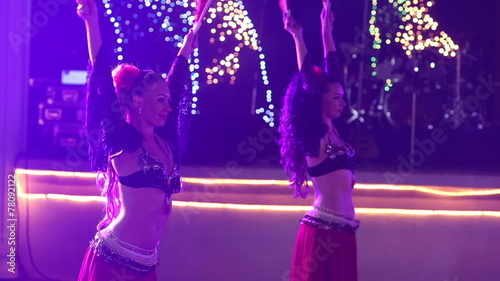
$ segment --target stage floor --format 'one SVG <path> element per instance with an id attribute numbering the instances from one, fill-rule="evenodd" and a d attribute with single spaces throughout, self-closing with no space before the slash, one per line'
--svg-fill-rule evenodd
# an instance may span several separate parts
<path id="1" fill-rule="evenodd" d="M 358 171 L 354 197 L 357 216 L 362 222 L 357 235 L 359 280 L 374 281 L 402 280 L 423 281 L 467 280 L 498 281 L 500 253 L 500 176 L 491 173 L 473 174 L 444 172 L 398 171 L 376 169 Z M 293 192 L 286 186 L 285 175 L 279 167 L 238 167 L 230 163 L 225 166 L 183 166 L 182 171 L 186 184 L 184 192 L 174 196 L 174 207 L 159 249 L 162 262 L 158 268 L 159 280 L 193 281 L 197 280 L 282 281 L 288 270 L 299 220 L 312 202 L 312 195 L 307 199 L 293 199 Z M 41 168 L 53 166 L 53 162 L 31 161 L 28 169 L 17 169 L 20 230 L 19 235 L 19 256 L 25 272 L 30 278 L 43 280 L 39 272 L 55 280 L 75 280 L 84 251 L 93 235 L 102 210 L 98 192 L 94 185 L 95 175 L 88 173 L 55 171 Z"/>

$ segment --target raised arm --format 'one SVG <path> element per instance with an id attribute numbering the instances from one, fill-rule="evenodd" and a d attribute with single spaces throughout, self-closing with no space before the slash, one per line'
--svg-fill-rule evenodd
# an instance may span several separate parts
<path id="1" fill-rule="evenodd" d="M 284 23 L 284 27 L 292 36 L 294 40 L 297 58 L 298 69 L 301 70 L 305 60 L 307 52 L 307 48 L 304 41 L 303 34 L 303 30 L 301 26 L 290 16 L 285 16 L 283 19 Z"/>
<path id="2" fill-rule="evenodd" d="M 333 30 L 334 16 L 332 11 L 329 6 L 330 5 L 325 5 L 321 13 L 322 36 L 323 41 L 323 45 L 324 57 L 327 57 L 328 52 L 336 51 L 336 48 L 333 36 Z"/>
<path id="3" fill-rule="evenodd" d="M 174 150 L 174 158 L 179 157 L 186 150 L 190 127 L 192 104 L 190 70 L 188 60 L 193 51 L 198 47 L 197 34 L 190 29 L 184 38 L 183 43 L 178 53 L 178 55 L 173 62 L 166 80 L 171 94 L 171 100 L 170 102 L 172 109 L 166 124 L 160 131 L 163 138 L 168 139 L 172 149 Z M 177 129 L 177 134 L 174 133 Z"/>
<path id="4" fill-rule="evenodd" d="M 324 57 L 326 58 L 328 53 L 334 51 L 336 51 L 336 48 L 333 36 L 333 30 L 334 16 L 332 11 L 329 6 L 330 5 L 325 5 L 321 13 L 322 34 L 323 44 Z"/>
<path id="5" fill-rule="evenodd" d="M 193 51 L 198 47 L 197 34 L 194 33 L 192 29 L 190 29 L 183 39 L 183 43 L 170 69 L 169 73 L 167 77 L 167 81 L 172 98 L 172 100 L 175 104 L 172 106 L 176 107 L 179 100 L 182 100 L 182 97 L 189 87 L 190 79 L 190 74 L 188 60 Z"/>
<path id="6" fill-rule="evenodd" d="M 83 20 L 85 24 L 86 28 L 87 42 L 88 46 L 89 58 L 92 65 L 93 66 L 102 45 L 102 40 L 99 26 L 98 11 L 97 6 L 94 0 L 77 0 L 77 13 Z"/>
<path id="7" fill-rule="evenodd" d="M 125 122 L 121 113 L 114 87 L 111 72 L 111 66 L 116 63 L 112 58 L 111 49 L 103 47 L 98 18 L 98 11 L 94 0 L 77 0 L 77 13 L 85 22 L 89 56 L 89 74 L 87 80 L 87 92 L 85 112 L 85 124 L 83 130 L 84 137 L 87 139 L 89 147 L 89 156 L 92 171 L 106 171 L 109 154 L 123 149 L 125 141 L 132 144 L 130 133 L 125 139 L 123 131 L 126 130 Z"/>
<path id="8" fill-rule="evenodd" d="M 198 48 L 198 34 L 193 31 L 193 29 L 189 29 L 189 33 L 185 35 L 183 39 L 183 43 L 178 53 L 178 56 L 182 56 L 188 59 L 195 49 Z"/>
<path id="9" fill-rule="evenodd" d="M 324 59 L 323 68 L 327 75 L 332 78 L 339 81 L 343 81 L 343 65 L 341 61 L 340 56 L 337 51 L 334 40 L 333 35 L 333 31 L 334 15 L 329 5 L 325 5 L 321 13 L 322 35 L 323 43 Z"/>

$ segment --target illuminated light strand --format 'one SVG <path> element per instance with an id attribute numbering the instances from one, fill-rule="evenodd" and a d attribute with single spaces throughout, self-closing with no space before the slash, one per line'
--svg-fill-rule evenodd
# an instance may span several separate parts
<path id="1" fill-rule="evenodd" d="M 24 169 L 19 168 L 15 169 L 15 174 L 18 175 L 42 176 L 51 176 L 70 177 L 91 178 L 96 178 L 96 173 L 84 172 L 78 172 L 58 171 L 46 170 L 42 170 Z"/>
<path id="2" fill-rule="evenodd" d="M 234 37 L 239 43 L 233 48 L 232 52 L 221 59 L 215 59 L 216 66 L 205 69 L 208 84 L 219 84 L 225 76 L 229 76 L 229 84 L 234 85 L 236 81 L 236 74 L 241 65 L 238 56 L 242 48 L 247 47 L 259 53 L 262 83 L 266 89 L 266 108 L 262 107 L 256 110 L 255 114 L 263 114 L 263 120 L 271 127 L 275 127 L 275 118 L 272 91 L 268 87 L 270 82 L 267 74 L 265 56 L 262 49 L 259 45 L 258 35 L 248 14 L 244 7 L 242 1 L 235 1 L 219 0 L 216 7 L 211 7 L 208 11 L 206 25 L 211 26 L 210 32 L 214 37 L 209 39 L 210 44 L 226 42 L 228 36 Z M 180 20 L 176 17 L 170 17 L 169 14 L 176 8 L 180 8 L 186 11 L 180 15 L 181 20 L 180 24 L 184 33 L 194 24 L 195 14 L 192 9 L 196 8 L 196 2 L 188 0 L 162 0 L 140 0 L 133 5 L 125 1 L 120 1 L 121 5 L 129 9 L 149 9 L 148 18 L 151 18 L 153 23 L 162 27 L 158 30 L 150 26 L 147 31 L 139 31 L 139 27 L 136 23 L 133 28 L 138 31 L 139 37 L 144 37 L 146 32 L 153 32 L 157 31 L 166 33 L 165 40 L 178 48 L 182 43 L 182 36 L 176 33 L 172 26 L 172 22 Z M 123 44 L 127 44 L 128 40 L 123 31 L 124 27 L 132 24 L 131 22 L 139 17 L 137 13 L 133 14 L 132 19 L 123 19 L 120 15 L 114 16 L 112 0 L 102 0 L 106 10 L 106 14 L 114 27 L 118 46 L 115 50 L 118 61 L 124 61 Z M 192 87 L 191 107 L 190 113 L 194 115 L 201 113 L 197 105 L 198 99 L 196 94 L 200 88 L 199 80 L 200 76 L 199 53 L 197 48 L 193 53 L 190 64 Z M 161 77 L 166 78 L 167 74 L 162 72 Z"/>
<path id="3" fill-rule="evenodd" d="M 401 185 L 375 184 L 363 184 L 359 183 L 355 185 L 355 189 L 366 190 L 408 191 L 414 191 L 424 193 L 450 197 L 469 196 L 487 196 L 500 195 L 500 189 L 476 189 L 469 191 L 444 191 L 439 189 L 448 188 L 455 188 L 453 187 L 425 186 Z M 210 185 L 243 185 L 266 186 L 288 186 L 289 182 L 285 180 L 247 179 L 199 178 L 184 177 L 183 181 L 187 183 Z M 16 169 L 15 171 L 16 175 L 50 176 L 72 177 L 93 178 L 97 177 L 95 173 L 73 172 L 39 170 Z M 309 180 L 308 184 L 313 185 Z M 463 189 L 473 189 L 471 188 L 460 188 Z"/>
<path id="4" fill-rule="evenodd" d="M 395 43 L 399 43 L 407 57 L 412 58 L 416 52 L 421 52 L 429 48 L 436 48 L 441 55 L 445 57 L 456 57 L 459 47 L 446 32 L 437 30 L 439 24 L 428 14 L 429 8 L 435 5 L 435 0 L 388 0 L 388 5 L 379 5 L 378 0 L 372 0 L 372 8 L 369 23 L 369 31 L 373 38 L 373 49 L 380 50 L 384 43 L 388 45 Z M 396 34 L 384 34 L 380 31 L 378 14 L 391 14 L 390 10 L 392 5 L 393 14 L 402 22 L 398 27 Z M 374 56 L 372 59 L 372 76 L 377 76 L 377 60 L 373 61 Z M 392 81 L 386 82 L 383 89 L 387 92 L 393 87 Z M 416 66 L 413 71 L 418 72 L 420 69 Z"/>
<path id="5" fill-rule="evenodd" d="M 399 191 L 413 191 L 430 194 L 452 197 L 477 196 L 487 196 L 500 195 L 500 189 L 495 189 L 464 191 L 447 191 L 439 190 L 440 187 L 434 186 L 435 187 L 426 186 L 398 185 L 372 184 L 365 184 L 357 183 L 355 185 L 355 189 L 364 190 L 376 190 Z M 240 185 L 279 186 L 288 186 L 291 184 L 286 180 L 265 180 L 243 179 L 213 179 L 191 178 L 183 178 L 183 181 L 190 183 L 210 185 Z M 311 181 L 308 181 L 309 186 L 313 184 Z M 446 188 L 445 186 L 440 188 Z M 447 188 L 453 188 L 452 186 Z"/>
<path id="6" fill-rule="evenodd" d="M 251 179 L 222 179 L 212 178 L 208 179 L 204 178 L 183 178 L 183 181 L 189 183 L 212 185 L 230 184 L 228 185 L 269 185 L 288 186 L 289 182 L 286 180 L 273 180 Z"/>
<path id="7" fill-rule="evenodd" d="M 401 215 L 424 216 L 434 216 L 439 215 L 443 216 L 482 217 L 500 217 L 500 211 L 466 210 L 434 210 L 412 209 L 380 208 L 355 208 L 356 213 L 361 214 L 385 215 L 390 214 Z M 208 202 L 199 202 L 173 201 L 173 206 L 184 207 L 206 208 L 217 209 L 255 210 L 260 211 L 306 211 L 310 209 L 310 206 L 293 205 L 274 205 L 252 204 L 216 203 Z M 74 195 L 56 194 L 50 193 L 46 194 L 42 193 L 25 193 L 21 183 L 18 182 L 18 191 L 17 195 L 21 198 L 25 198 L 31 200 L 50 200 L 69 201 L 82 203 L 91 202 L 98 202 L 103 203 L 106 199 L 100 196 L 90 196 Z M 96 174 L 87 173 L 91 176 L 81 175 L 86 173 L 60 172 L 49 173 L 52 171 L 36 171 L 31 175 L 44 176 L 49 176 L 60 175 L 66 177 L 73 175 L 88 178 Z M 16 169 L 16 175 L 22 174 L 29 175 L 33 170 Z M 284 181 L 274 181 L 281 185 Z M 381 189 L 385 187 L 381 185 L 375 188 Z M 216 181 L 224 182 L 223 178 Z M 244 180 L 239 183 L 243 183 Z"/>
<path id="8" fill-rule="evenodd" d="M 457 216 L 474 217 L 479 216 L 496 217 L 500 217 L 500 211 L 490 211 L 476 210 L 472 211 L 468 210 L 436 210 L 414 209 L 406 209 L 384 208 L 355 208 L 356 214 L 392 214 L 401 215 L 424 216 L 432 216 L 436 215 L 449 216 Z"/>
<path id="9" fill-rule="evenodd" d="M 414 0 L 414 6 L 407 5 L 401 6 L 405 14 L 402 18 L 403 22 L 407 24 L 404 26 L 399 26 L 401 31 L 397 33 L 396 42 L 400 43 L 405 51 L 408 57 L 412 57 L 414 51 L 422 51 L 427 48 L 433 47 L 439 49 L 439 53 L 446 57 L 455 57 L 459 47 L 444 31 L 439 32 L 439 35 L 435 34 L 437 31 L 438 23 L 428 14 L 429 8 L 435 4 L 434 0 L 419 0 L 418 2 Z M 427 37 L 424 41 L 424 36 Z M 389 0 L 390 2 L 395 0 Z"/>
<path id="10" fill-rule="evenodd" d="M 139 37 L 144 37 L 146 33 L 160 32 L 165 34 L 164 40 L 172 44 L 174 47 L 179 48 L 182 44 L 183 36 L 194 23 L 194 9 L 196 5 L 193 1 L 187 0 L 140 0 L 136 2 L 132 2 L 111 0 L 102 0 L 105 8 L 105 13 L 114 27 L 114 31 L 118 38 L 116 40 L 118 46 L 114 50 L 120 63 L 124 60 L 123 50 L 129 41 L 124 32 L 124 27 L 129 26 L 133 24 L 133 29 L 138 33 Z M 192 97 L 190 99 L 191 107 L 190 114 L 195 115 L 201 113 L 197 108 L 198 97 L 197 99 L 196 94 L 201 87 L 198 80 L 200 76 L 199 55 L 198 49 L 195 49 L 190 59 L 190 67 L 192 87 L 191 88 Z M 147 9 L 146 17 L 151 23 L 146 30 L 140 30 L 139 24 L 133 22 L 139 18 L 139 13 L 133 13 L 131 19 L 125 19 L 120 15 L 115 15 L 114 6 L 116 1 L 128 10 L 143 10 Z M 170 13 L 175 9 L 181 9 L 180 17 L 170 17 Z M 163 78 L 167 78 L 167 73 L 159 73 Z M 174 30 L 172 23 L 180 27 Z"/>
<path id="11" fill-rule="evenodd" d="M 107 198 L 99 196 L 81 195 L 72 195 L 60 194 L 46 193 L 48 194 L 42 193 L 29 193 L 19 192 L 18 194 L 20 198 L 35 199 L 45 199 L 62 200 L 78 202 L 105 202 Z"/>
<path id="12" fill-rule="evenodd" d="M 206 23 L 209 27 L 210 35 L 209 43 L 213 45 L 218 44 L 222 44 L 231 40 L 236 41 L 235 45 L 229 53 L 220 58 L 213 58 L 213 65 L 204 69 L 207 76 L 207 84 L 211 85 L 221 83 L 227 77 L 229 85 L 235 85 L 237 78 L 236 74 L 241 67 L 241 62 L 239 56 L 240 52 L 245 48 L 258 52 L 260 63 L 260 74 L 262 85 L 266 90 L 266 106 L 256 109 L 255 113 L 259 115 L 263 114 L 263 120 L 271 127 L 275 127 L 275 119 L 273 99 L 273 93 L 269 86 L 270 83 L 266 65 L 265 55 L 261 46 L 259 46 L 258 34 L 241 0 L 218 0 L 216 6 L 208 10 Z"/>
<path id="13" fill-rule="evenodd" d="M 306 211 L 310 209 L 310 206 L 292 205 L 272 205 L 250 204 L 245 204 L 223 203 L 201 202 L 174 201 L 173 202 L 173 206 L 189 207 L 202 208 L 225 209 L 251 210 L 281 211 Z"/>
<path id="14" fill-rule="evenodd" d="M 401 20 L 403 24 L 399 25 L 400 32 L 398 31 L 395 38 L 387 38 L 383 41 L 380 29 L 376 24 L 378 12 L 383 12 L 378 5 L 378 0 L 372 0 L 372 7 L 369 31 L 374 38 L 373 45 L 373 49 L 380 49 L 383 42 L 390 45 L 393 41 L 401 44 L 403 49 L 409 58 L 413 57 L 413 51 L 421 51 L 430 47 L 439 48 L 439 53 L 446 57 L 455 57 L 459 47 L 446 32 L 442 31 L 438 33 L 437 31 L 438 23 L 428 14 L 429 8 L 435 4 L 434 0 L 417 0 L 413 1 L 409 0 L 405 1 L 387 0 L 398 11 L 398 16 Z"/>
<path id="15" fill-rule="evenodd" d="M 360 184 L 359 188 L 357 183 L 355 187 L 359 189 L 370 190 L 382 190 L 405 191 L 413 191 L 443 196 L 453 197 L 474 196 L 487 196 L 500 195 L 500 189 L 475 190 L 471 191 L 447 191 L 439 190 L 437 186 L 433 188 L 424 186 L 418 186 L 404 185 L 400 186 L 379 184 Z"/>
<path id="16" fill-rule="evenodd" d="M 360 214 L 385 215 L 391 214 L 396 215 L 429 216 L 436 216 L 475 217 L 500 217 L 500 211 L 466 210 L 437 210 L 415 209 L 378 208 L 355 208 L 355 213 Z M 173 200 L 172 205 L 179 207 L 208 208 L 213 209 L 230 209 L 237 210 L 260 211 L 287 211 L 285 212 L 297 211 L 304 212 L 310 210 L 311 206 L 295 205 L 273 205 L 251 204 L 218 203 L 204 202 L 197 202 L 177 201 Z M 82 203 L 91 202 L 104 202 L 106 198 L 97 196 L 84 196 L 74 195 L 30 193 L 30 195 L 19 191 L 18 195 L 22 198 L 33 200 L 40 199 L 44 199 L 63 200 Z"/>
<path id="17" fill-rule="evenodd" d="M 240 66 L 238 57 L 241 50 L 245 45 L 256 51 L 259 50 L 257 38 L 257 33 L 253 27 L 253 25 L 247 14 L 241 1 L 229 1 L 223 4 L 224 1 L 219 1 L 216 8 L 209 9 L 210 16 L 207 22 L 215 24 L 215 19 L 217 18 L 217 14 L 224 12 L 224 15 L 222 16 L 223 22 L 216 25 L 216 28 L 212 28 L 211 33 L 215 36 L 210 38 L 210 43 L 213 44 L 217 41 L 222 42 L 226 41 L 227 35 L 232 35 L 239 43 L 234 49 L 234 51 L 221 60 L 214 59 L 213 63 L 219 63 L 214 67 L 205 69 L 208 74 L 217 74 L 220 78 L 226 73 L 230 74 L 231 79 L 230 84 L 234 84 L 236 78 L 235 74 Z M 218 83 L 216 78 L 208 80 L 208 83 Z M 267 80 L 267 76 L 263 79 Z"/>

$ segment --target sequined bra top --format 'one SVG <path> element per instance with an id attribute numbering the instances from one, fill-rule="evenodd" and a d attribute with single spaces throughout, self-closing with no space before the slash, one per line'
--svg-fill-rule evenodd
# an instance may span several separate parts
<path id="1" fill-rule="evenodd" d="M 326 145 L 326 153 L 328 157 L 319 164 L 313 167 L 308 167 L 308 172 L 311 177 L 317 177 L 322 176 L 340 169 L 347 169 L 353 171 L 355 163 L 354 156 L 355 158 L 355 151 L 347 142 L 344 147 L 334 144 L 329 141 L 329 144 Z"/>
<path id="2" fill-rule="evenodd" d="M 119 176 L 118 179 L 120 183 L 129 187 L 136 188 L 151 187 L 160 189 L 164 191 L 168 197 L 175 193 L 179 193 L 182 189 L 181 178 L 177 167 L 175 164 L 170 174 L 168 171 L 167 165 L 162 161 L 149 154 L 142 146 L 143 154 L 140 155 L 139 162 L 140 170 L 129 175 L 125 176 Z"/>

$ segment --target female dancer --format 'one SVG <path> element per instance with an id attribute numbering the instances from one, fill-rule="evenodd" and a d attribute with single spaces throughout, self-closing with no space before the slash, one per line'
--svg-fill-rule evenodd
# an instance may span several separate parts
<path id="1" fill-rule="evenodd" d="M 325 59 L 323 68 L 314 67 L 311 62 L 303 38 L 301 26 L 290 16 L 284 16 L 285 29 L 294 37 L 299 70 L 288 87 L 284 100 L 279 127 L 282 163 L 290 178 L 291 185 L 295 190 L 295 196 L 305 198 L 308 194 L 307 173 L 312 179 L 315 197 L 314 204 L 301 221 L 293 256 L 290 281 L 315 281 L 332 280 L 353 281 L 357 280 L 357 265 L 355 232 L 360 223 L 356 220 L 352 197 L 354 182 L 354 149 L 339 136 L 340 127 L 339 120 L 346 105 L 342 83 L 342 70 L 332 34 L 334 17 L 329 7 L 325 7 L 321 14 L 323 45 Z"/>
<path id="2" fill-rule="evenodd" d="M 190 78 L 187 59 L 196 47 L 195 34 L 191 31 L 187 34 L 166 80 L 152 71 L 140 70 L 133 65 L 125 64 L 118 65 L 111 73 L 111 56 L 102 42 L 96 5 L 93 0 L 78 0 L 77 14 L 84 20 L 86 26 L 90 63 L 85 127 L 84 131 L 89 143 L 89 152 L 92 170 L 98 172 L 98 184 L 107 200 L 104 219 L 97 226 L 97 232 L 85 254 L 78 281 L 99 280 L 157 280 L 155 269 L 158 263 L 158 256 L 156 248 L 171 210 L 171 195 L 181 191 L 181 182 L 177 167 L 173 161 L 173 155 L 168 144 L 154 133 L 154 129 L 178 122 L 170 120 L 177 113 L 181 114 L 187 105 L 182 95 L 189 91 Z"/>

